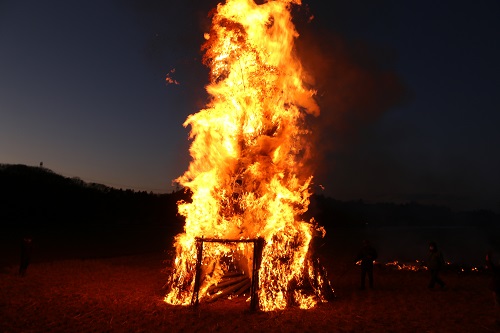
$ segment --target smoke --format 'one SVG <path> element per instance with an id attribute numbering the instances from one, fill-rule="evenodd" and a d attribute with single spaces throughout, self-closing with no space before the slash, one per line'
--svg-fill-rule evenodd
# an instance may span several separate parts
<path id="1" fill-rule="evenodd" d="M 336 30 L 318 27 L 313 21 L 309 23 L 311 15 L 307 13 L 307 20 L 303 19 L 297 23 L 297 29 L 300 35 L 296 42 L 296 50 L 306 71 L 313 79 L 311 83 L 312 87 L 317 90 L 316 99 L 320 107 L 320 117 L 307 119 L 314 135 L 316 179 L 327 178 L 327 174 L 335 168 L 337 162 L 332 156 L 341 156 L 343 152 L 351 151 L 361 137 L 363 131 L 376 121 L 386 112 L 407 102 L 410 95 L 403 81 L 393 68 L 396 56 L 392 50 L 360 40 L 349 39 Z"/>

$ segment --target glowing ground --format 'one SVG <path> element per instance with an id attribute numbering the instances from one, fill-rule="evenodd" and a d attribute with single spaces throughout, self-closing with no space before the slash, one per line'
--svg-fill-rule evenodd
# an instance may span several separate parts
<path id="1" fill-rule="evenodd" d="M 80 260 L 67 260 L 34 264 L 29 267 L 27 276 L 23 278 L 16 276 L 16 266 L 4 267 L 0 273 L 0 332 L 153 332 L 157 331 L 182 332 L 400 332 L 493 332 L 496 328 L 493 317 L 492 299 L 488 289 L 488 276 L 482 273 L 455 274 L 449 273 L 442 275 L 448 284 L 448 289 L 443 291 L 429 291 L 426 287 L 428 277 L 426 272 L 403 272 L 391 270 L 375 270 L 376 290 L 358 291 L 358 268 L 340 259 L 326 263 L 337 294 L 337 300 L 319 305 L 311 310 L 288 309 L 283 311 L 251 313 L 247 303 L 242 300 L 231 301 L 225 300 L 209 304 L 202 304 L 196 309 L 165 304 L 162 300 L 164 293 L 163 286 L 166 274 L 163 255 L 153 254 L 105 259 Z"/>

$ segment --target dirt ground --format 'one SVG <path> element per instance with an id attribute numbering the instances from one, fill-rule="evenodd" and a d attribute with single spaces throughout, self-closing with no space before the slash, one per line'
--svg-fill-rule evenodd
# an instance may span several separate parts
<path id="1" fill-rule="evenodd" d="M 221 300 L 211 304 L 201 304 L 197 308 L 168 305 L 162 301 L 165 291 L 164 287 L 168 271 L 163 253 L 146 255 L 86 260 L 65 260 L 31 264 L 25 277 L 19 277 L 15 266 L 4 267 L 0 272 L 0 332 L 500 332 L 500 327 L 495 323 L 493 299 L 488 289 L 488 276 L 484 273 L 464 273 L 444 272 L 443 278 L 447 284 L 445 290 L 427 290 L 428 272 L 416 272 L 400 271 L 379 267 L 375 271 L 375 290 L 358 290 L 359 267 L 338 261 L 324 263 L 336 293 L 336 300 L 321 304 L 310 310 L 290 309 L 272 312 L 249 312 L 249 303 L 245 299 Z"/>

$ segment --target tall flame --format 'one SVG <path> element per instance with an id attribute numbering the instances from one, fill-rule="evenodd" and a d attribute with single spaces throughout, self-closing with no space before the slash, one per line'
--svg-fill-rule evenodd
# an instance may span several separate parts
<path id="1" fill-rule="evenodd" d="M 219 4 L 214 12 L 211 30 L 205 35 L 206 43 L 202 46 L 205 53 L 204 62 L 210 69 L 210 83 L 206 88 L 211 98 L 206 108 L 188 117 L 183 126 L 191 126 L 190 137 L 193 141 L 190 150 L 192 160 L 187 171 L 177 181 L 192 192 L 192 202 L 178 202 L 179 213 L 185 217 L 185 232 L 176 236 L 176 256 L 170 282 L 171 289 L 164 300 L 171 304 L 189 305 L 194 288 L 196 257 L 195 237 L 230 239 L 251 239 L 262 237 L 265 241 L 259 273 L 259 307 L 264 310 L 284 309 L 292 301 L 305 309 L 313 306 L 321 295 L 307 295 L 299 288 L 291 290 L 290 286 L 299 284 L 313 275 L 308 251 L 310 242 L 316 229 L 314 221 L 303 221 L 301 217 L 308 208 L 312 175 L 307 172 L 306 163 L 310 156 L 310 148 L 307 138 L 309 131 L 304 127 L 305 114 L 318 115 L 320 110 L 313 98 L 315 91 L 308 88 L 304 82 L 306 75 L 294 51 L 294 40 L 298 35 L 291 20 L 290 9 L 292 4 L 300 5 L 300 0 L 285 0 L 271 1 L 258 5 L 251 0 L 227 0 L 225 4 Z M 238 258 L 243 271 L 248 271 L 253 259 L 245 245 L 212 244 L 204 249 L 203 274 L 200 297 L 204 297 L 209 286 L 219 281 L 223 273 L 222 258 L 230 253 Z"/>

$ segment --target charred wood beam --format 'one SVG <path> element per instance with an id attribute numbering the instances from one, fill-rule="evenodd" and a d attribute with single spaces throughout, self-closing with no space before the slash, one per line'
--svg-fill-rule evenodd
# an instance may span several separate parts
<path id="1" fill-rule="evenodd" d="M 196 237 L 195 240 L 198 241 L 208 242 L 225 243 L 254 243 L 258 241 L 258 239 L 226 239 L 208 238 L 204 238 Z"/>
<path id="2" fill-rule="evenodd" d="M 193 294 L 192 296 L 191 305 L 198 305 L 199 303 L 199 294 L 201 275 L 201 265 L 202 261 L 203 245 L 203 241 L 198 241 L 198 239 L 196 243 L 197 251 L 196 272 L 195 277 L 195 281 Z"/>
<path id="3" fill-rule="evenodd" d="M 254 244 L 253 265 L 252 269 L 251 290 L 250 292 L 251 296 L 251 303 L 250 305 L 251 311 L 257 311 L 259 306 L 258 297 L 258 290 L 259 282 L 258 273 L 261 265 L 262 259 L 262 255 L 265 242 L 263 238 L 258 238 Z"/>

